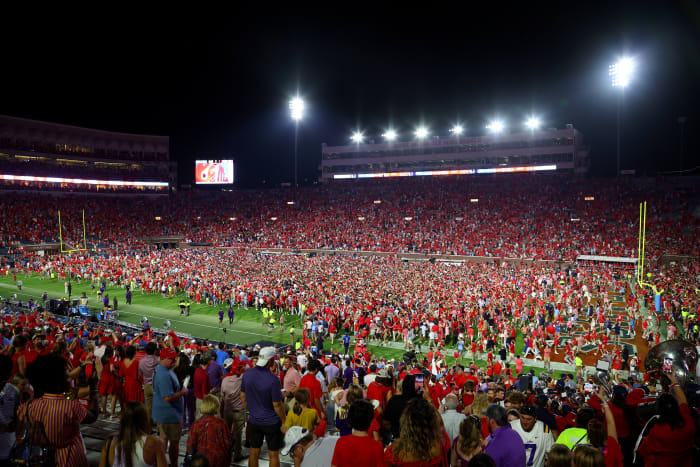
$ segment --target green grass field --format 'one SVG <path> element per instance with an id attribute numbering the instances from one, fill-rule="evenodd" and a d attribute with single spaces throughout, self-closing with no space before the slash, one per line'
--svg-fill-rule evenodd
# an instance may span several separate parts
<path id="1" fill-rule="evenodd" d="M 183 294 L 170 298 L 164 298 L 159 294 L 142 295 L 139 289 L 133 292 L 131 306 L 125 303 L 125 290 L 120 287 L 108 287 L 105 291 L 111 300 L 116 294 L 118 302 L 119 320 L 135 324 L 139 324 L 142 317 L 148 317 L 152 327 L 161 329 L 165 319 L 170 320 L 172 328 L 176 331 L 192 335 L 196 337 L 236 344 L 249 344 L 264 340 L 290 344 L 289 327 L 294 324 L 297 338 L 301 336 L 298 316 L 285 315 L 285 329 L 281 332 L 278 325 L 269 333 L 267 327 L 263 326 L 261 312 L 253 308 L 241 309 L 235 308 L 235 318 L 233 326 L 228 326 L 228 316 L 224 316 L 224 325 L 227 329 L 226 335 L 218 323 L 218 307 L 202 304 L 192 304 L 190 317 L 180 316 L 179 299 Z M 64 297 L 64 281 L 41 279 L 36 275 L 32 277 L 18 273 L 17 278 L 23 281 L 22 292 L 19 291 L 11 275 L 0 277 L 0 296 L 7 297 L 17 292 L 18 298 L 25 302 L 31 298 L 39 302 L 45 290 L 50 298 Z M 72 298 L 78 298 L 85 292 L 88 296 L 90 309 L 102 309 L 95 292 L 91 292 L 89 280 L 81 283 L 72 282 Z M 405 350 L 401 348 L 368 344 L 369 348 L 375 355 L 389 359 L 401 360 Z M 333 346 L 329 340 L 325 341 L 324 349 L 343 352 L 342 339 L 337 339 Z M 519 332 L 516 344 L 516 352 L 522 352 L 523 346 L 522 337 Z M 455 360 L 450 350 L 446 361 L 450 365 L 454 364 Z M 538 375 L 541 368 L 533 367 Z M 481 361 L 477 363 L 483 367 L 486 363 Z M 427 351 L 424 345 L 423 352 Z"/>

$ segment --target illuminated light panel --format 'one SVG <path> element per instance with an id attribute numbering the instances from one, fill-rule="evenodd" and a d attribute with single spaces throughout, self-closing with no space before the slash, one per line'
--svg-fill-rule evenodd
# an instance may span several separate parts
<path id="1" fill-rule="evenodd" d="M 406 221 L 410 221 L 413 220 L 413 217 L 407 216 L 408 217 L 404 217 L 405 222 Z"/>
<path id="2" fill-rule="evenodd" d="M 229 219 L 230 221 L 234 221 L 238 218 L 234 217 L 230 217 Z"/>
<path id="3" fill-rule="evenodd" d="M 376 200 L 372 202 L 375 204 L 380 204 L 383 202 L 380 200 Z"/>
<path id="4" fill-rule="evenodd" d="M 477 198 L 470 199 L 470 202 L 473 203 L 478 203 L 479 201 L 479 199 L 478 198 Z"/>
<path id="5" fill-rule="evenodd" d="M 585 201 L 594 201 L 595 199 L 595 197 L 593 196 L 587 196 L 583 199 L 585 199 Z"/>
<path id="6" fill-rule="evenodd" d="M 293 205 L 296 203 L 293 201 L 289 201 L 285 204 L 289 205 Z"/>
<path id="7" fill-rule="evenodd" d="M 275 221 L 279 218 L 276 217 L 271 217 L 270 220 Z"/>
<path id="8" fill-rule="evenodd" d="M 580 218 L 571 218 L 571 222 L 579 222 L 580 220 Z"/>
<path id="9" fill-rule="evenodd" d="M 157 221 L 159 221 L 163 219 L 159 216 L 156 216 L 155 219 Z"/>
<path id="10" fill-rule="evenodd" d="M 110 180 L 99 180 L 89 179 L 49 177 L 29 176 L 12 175 L 0 174 L 0 180 L 11 180 L 18 181 L 41 182 L 76 184 L 101 185 L 124 186 L 162 187 L 166 187 L 170 186 L 167 182 L 126 181 Z"/>
<path id="11" fill-rule="evenodd" d="M 334 175 L 334 179 L 345 178 L 384 178 L 397 177 L 420 176 L 460 175 L 484 174 L 501 173 L 514 173 L 540 171 L 549 171 L 557 169 L 556 165 L 544 165 L 540 166 L 516 167 L 506 167 L 479 169 L 440 170 L 436 171 L 399 172 L 383 173 L 370 173 L 350 174 Z"/>
<path id="12" fill-rule="evenodd" d="M 458 221 L 462 221 L 465 219 L 462 217 L 456 217 L 455 220 Z"/>
<path id="13" fill-rule="evenodd" d="M 364 221 L 365 219 L 365 217 L 361 216 L 356 219 L 359 221 Z"/>

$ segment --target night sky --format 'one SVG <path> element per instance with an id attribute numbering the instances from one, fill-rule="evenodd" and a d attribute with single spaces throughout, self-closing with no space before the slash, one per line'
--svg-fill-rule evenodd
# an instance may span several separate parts
<path id="1" fill-rule="evenodd" d="M 625 92 L 622 114 L 622 167 L 651 175 L 680 169 L 680 116 L 687 117 L 684 133 L 684 169 L 700 166 L 700 8 L 697 2 L 685 1 L 642 6 L 636 2 L 594 5 L 590 2 L 496 4 L 487 9 L 464 2 L 462 7 L 430 2 L 410 10 L 403 4 L 345 4 L 339 9 L 281 8 L 271 4 L 264 10 L 241 9 L 197 11 L 46 12 L 30 11 L 6 16 L 3 24 L 0 114 L 108 130 L 171 136 L 171 157 L 179 162 L 180 184 L 192 183 L 195 158 L 235 158 L 238 186 L 275 186 L 293 179 L 293 124 L 286 103 L 298 90 L 309 108 L 299 130 L 299 183 L 309 184 L 317 180 L 322 141 L 332 145 L 346 144 L 357 127 L 376 139 L 391 123 L 405 140 L 420 122 L 428 126 L 432 134 L 447 135 L 451 124 L 461 122 L 469 135 L 481 135 L 489 118 L 502 117 L 510 128 L 520 127 L 526 115 L 537 114 L 548 128 L 572 123 L 582 131 L 591 151 L 594 174 L 613 175 L 615 163 L 617 89 L 611 88 L 607 67 L 623 54 L 635 57 L 638 72 Z"/>

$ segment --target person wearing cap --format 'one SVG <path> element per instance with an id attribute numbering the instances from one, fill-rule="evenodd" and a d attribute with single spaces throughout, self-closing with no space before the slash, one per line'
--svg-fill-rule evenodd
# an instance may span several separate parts
<path id="1" fill-rule="evenodd" d="M 519 419 L 514 421 L 510 422 L 511 427 L 521 437 L 525 447 L 528 466 L 540 467 L 544 466 L 546 454 L 554 443 L 554 438 L 549 427 L 541 421 L 537 419 L 537 412 L 535 406 L 528 404 L 524 404 L 519 411 Z"/>
<path id="2" fill-rule="evenodd" d="M 383 367 L 377 374 L 375 380 L 370 383 L 367 387 L 367 399 L 376 400 L 379 402 L 382 412 L 392 395 L 391 380 L 387 369 Z"/>
<path id="3" fill-rule="evenodd" d="M 497 404 L 492 404 L 481 414 L 486 415 L 490 436 L 487 438 L 488 444 L 484 452 L 492 457 L 498 467 L 521 467 L 526 465 L 525 447 L 521 437 L 511 427 L 507 420 L 506 409 Z"/>
<path id="4" fill-rule="evenodd" d="M 275 364 L 275 358 L 276 352 L 274 347 L 265 347 L 260 350 L 256 366 L 245 372 L 242 379 L 241 388 L 241 397 L 245 410 L 249 412 L 248 424 L 250 433 L 250 449 L 249 466 L 257 467 L 261 448 L 264 440 L 266 440 L 270 458 L 269 465 L 273 467 L 280 467 L 279 450 L 282 444 L 282 436 L 281 427 L 286 419 L 279 379 L 271 371 Z"/>
<path id="5" fill-rule="evenodd" d="M 293 458 L 295 466 L 302 467 L 326 467 L 331 465 L 333 454 L 339 437 L 326 437 L 318 438 L 311 432 L 305 428 L 298 426 L 294 426 L 289 429 L 285 435 L 284 442 L 284 448 L 280 451 L 283 456 L 289 455 Z"/>
<path id="6" fill-rule="evenodd" d="M 166 348 L 160 352 L 160 363 L 156 368 L 153 378 L 153 399 L 152 418 L 156 423 L 162 440 L 168 453 L 171 466 L 178 465 L 179 445 L 181 434 L 181 423 L 184 412 L 184 397 L 187 393 L 187 389 L 182 389 L 177 377 L 172 369 L 175 365 L 178 354 L 174 349 Z"/>
<path id="7" fill-rule="evenodd" d="M 224 420 L 231 431 L 234 435 L 234 442 L 233 447 L 234 461 L 239 461 L 243 459 L 241 442 L 242 438 L 242 433 L 245 423 L 245 415 L 243 403 L 241 399 L 241 388 L 243 371 L 240 364 L 235 363 L 234 359 L 229 358 L 224 361 L 224 367 L 227 372 L 221 383 L 221 388 L 223 415 Z"/>

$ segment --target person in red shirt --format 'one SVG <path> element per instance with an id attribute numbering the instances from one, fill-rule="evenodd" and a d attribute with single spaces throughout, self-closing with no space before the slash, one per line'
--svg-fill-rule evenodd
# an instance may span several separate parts
<path id="1" fill-rule="evenodd" d="M 323 397 L 322 387 L 316 375 L 321 369 L 321 363 L 317 360 L 311 360 L 307 365 L 307 373 L 300 379 L 299 388 L 305 388 L 309 390 L 310 396 L 311 407 L 315 409 L 322 421 L 321 422 L 314 432 L 318 436 L 324 436 L 327 424 L 325 410 L 322 403 Z"/>
<path id="2" fill-rule="evenodd" d="M 670 465 L 682 467 L 690 467 L 693 463 L 693 445 L 696 429 L 685 394 L 679 383 L 675 371 L 667 375 L 672 383 L 670 389 L 673 395 L 665 393 L 658 397 L 656 403 L 656 411 L 659 415 L 659 419 L 644 438 L 639 446 L 638 451 L 644 458 L 644 466 L 665 466 Z"/>
<path id="3" fill-rule="evenodd" d="M 200 365 L 195 370 L 193 380 L 194 393 L 196 401 L 196 414 L 195 419 L 198 419 L 201 415 L 201 405 L 204 398 L 211 390 L 209 379 L 209 375 L 207 370 L 213 360 L 208 353 L 201 354 Z"/>
<path id="4" fill-rule="evenodd" d="M 374 418 L 374 409 L 372 403 L 365 399 L 356 400 L 350 407 L 348 414 L 348 423 L 354 429 L 351 435 L 340 437 L 335 447 L 331 464 L 334 467 L 354 467 L 358 466 L 385 467 L 383 446 L 380 442 L 375 440 L 369 435 L 368 431 Z"/>

